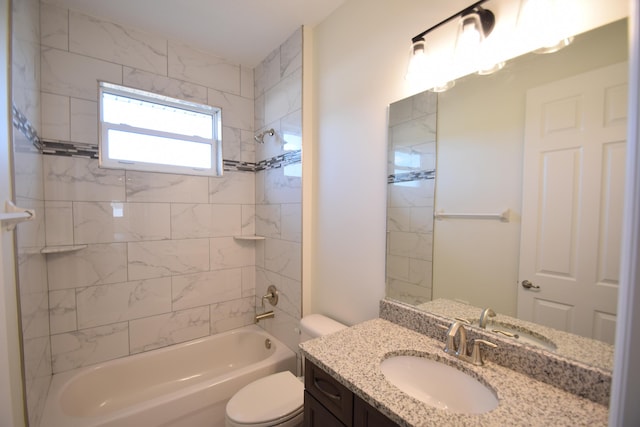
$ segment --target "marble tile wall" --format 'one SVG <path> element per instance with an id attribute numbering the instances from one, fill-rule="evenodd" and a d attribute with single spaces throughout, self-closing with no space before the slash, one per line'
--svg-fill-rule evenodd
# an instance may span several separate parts
<path id="1" fill-rule="evenodd" d="M 33 426 L 39 425 L 51 377 L 51 351 L 49 337 L 48 297 L 45 256 L 40 253 L 45 244 L 44 199 L 42 168 L 42 157 L 39 151 L 38 135 L 40 131 L 40 59 L 39 0 L 12 1 L 12 60 L 13 142 L 15 201 L 18 206 L 35 210 L 36 216 L 34 220 L 20 224 L 16 229 L 18 271 L 17 277 L 20 299 L 20 310 L 22 329 L 24 382 L 29 424 Z"/>
<path id="2" fill-rule="evenodd" d="M 253 323 L 256 288 L 256 247 L 252 241 L 235 240 L 234 236 L 255 234 L 255 173 L 230 171 L 219 178 L 100 169 L 95 158 L 47 155 L 43 156 L 46 246 L 87 245 L 80 250 L 46 255 L 49 288 L 52 365 L 56 373 L 205 336 Z M 98 79 L 221 107 L 223 111 L 223 158 L 230 161 L 255 163 L 253 70 L 231 63 L 178 42 L 48 4 L 41 3 L 42 136 L 45 141 L 59 141 L 94 146 L 97 142 L 97 83 Z"/>
<path id="3" fill-rule="evenodd" d="M 299 339 L 298 326 L 301 314 L 301 258 L 302 210 L 301 165 L 300 160 L 302 125 L 302 28 L 300 28 L 255 68 L 255 124 L 256 134 L 272 127 L 276 135 L 264 137 L 264 144 L 256 144 L 256 162 L 280 156 L 291 157 L 297 159 L 280 167 L 257 171 L 256 176 L 255 221 L 256 234 L 267 238 L 257 243 L 256 260 L 256 299 L 257 311 L 261 312 L 260 297 L 266 294 L 268 286 L 274 284 L 279 291 L 279 302 L 275 308 L 266 303 L 266 310 L 274 309 L 275 317 L 262 322 L 263 327 L 296 351 Z"/>
<path id="4" fill-rule="evenodd" d="M 436 162 L 436 123 L 437 95 L 431 92 L 425 93 L 396 102 L 390 106 L 389 117 L 388 191 L 387 202 L 387 270 L 386 283 L 388 296 L 406 302 L 415 304 L 431 301 L 432 283 L 432 266 L 435 174 Z"/>

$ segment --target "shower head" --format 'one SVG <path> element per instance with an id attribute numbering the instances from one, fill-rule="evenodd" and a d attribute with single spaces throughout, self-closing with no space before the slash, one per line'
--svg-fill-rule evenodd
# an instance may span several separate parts
<path id="1" fill-rule="evenodd" d="M 265 135 L 274 136 L 275 132 L 276 131 L 272 128 L 254 136 L 254 140 L 258 143 L 264 143 L 264 137 Z"/>

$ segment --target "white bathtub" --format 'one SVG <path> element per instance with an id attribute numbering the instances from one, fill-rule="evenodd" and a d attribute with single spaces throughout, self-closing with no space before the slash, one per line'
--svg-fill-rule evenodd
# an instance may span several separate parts
<path id="1" fill-rule="evenodd" d="M 242 387 L 258 378 L 280 371 L 289 370 L 296 373 L 296 355 L 290 349 L 260 328 L 253 325 L 216 335 L 75 370 L 54 375 L 45 406 L 41 427 L 93 427 L 97 426 L 140 427 L 166 426 L 185 427 L 224 426 L 225 405 L 231 396 Z M 264 342 L 269 339 L 272 347 L 267 349 Z"/>

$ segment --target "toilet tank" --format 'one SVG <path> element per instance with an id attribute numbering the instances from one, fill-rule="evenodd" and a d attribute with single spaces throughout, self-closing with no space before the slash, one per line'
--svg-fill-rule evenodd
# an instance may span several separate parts
<path id="1" fill-rule="evenodd" d="M 318 314 L 312 314 L 303 317 L 300 322 L 300 331 L 301 329 L 300 343 L 311 339 L 330 334 L 339 330 L 347 328 L 347 326 L 328 317 Z"/>

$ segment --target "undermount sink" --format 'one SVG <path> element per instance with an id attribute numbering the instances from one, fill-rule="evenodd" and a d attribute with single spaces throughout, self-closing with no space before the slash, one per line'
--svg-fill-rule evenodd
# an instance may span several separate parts
<path id="1" fill-rule="evenodd" d="M 484 413 L 495 409 L 498 405 L 498 399 L 492 390 L 471 376 L 455 368 L 431 359 L 416 356 L 398 355 L 386 359 L 381 362 L 381 370 L 387 380 L 403 392 L 431 406 L 456 413 L 475 414 Z"/>
<path id="2" fill-rule="evenodd" d="M 486 326 L 486 330 L 500 335 L 501 336 L 514 339 L 516 341 L 542 348 L 550 351 L 554 351 L 558 348 L 551 340 L 539 333 L 521 327 L 498 321 L 491 321 Z M 471 323 L 475 326 L 478 326 L 478 321 L 475 320 Z"/>

